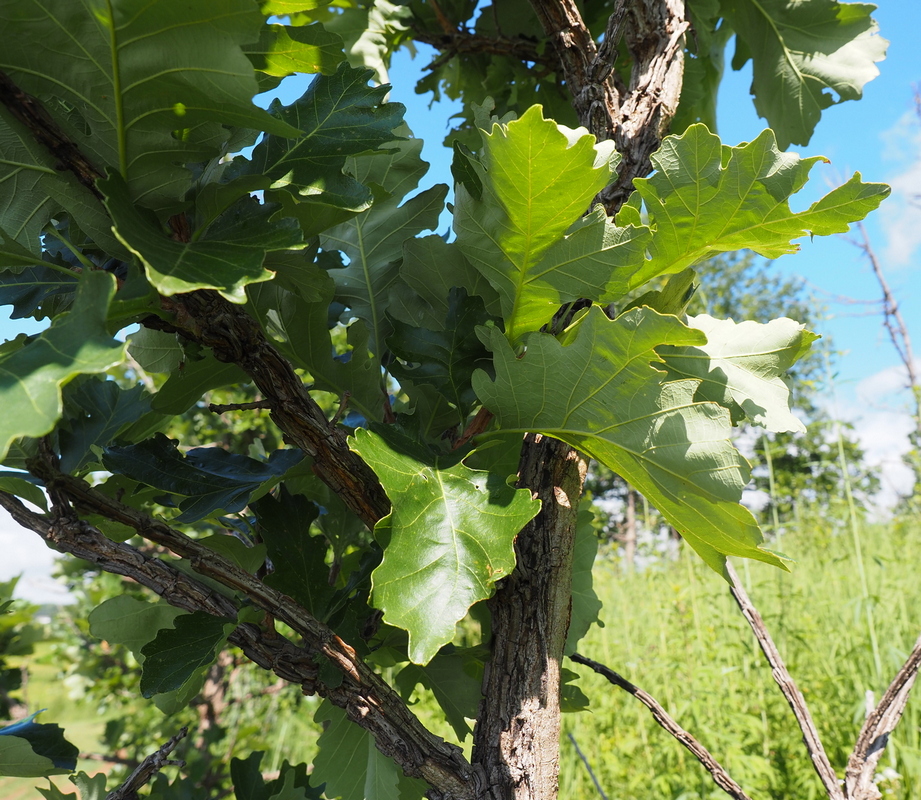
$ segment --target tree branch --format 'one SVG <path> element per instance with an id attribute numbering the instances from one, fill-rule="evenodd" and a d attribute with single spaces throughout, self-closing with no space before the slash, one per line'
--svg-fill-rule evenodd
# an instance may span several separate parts
<path id="1" fill-rule="evenodd" d="M 103 201 L 103 196 L 95 184 L 96 180 L 104 176 L 81 152 L 77 146 L 57 125 L 38 100 L 19 88 L 6 73 L 0 71 L 0 101 L 18 121 L 26 127 L 39 144 L 46 148 L 57 160 L 60 169 L 71 171 L 80 183 L 90 191 L 97 200 Z"/>
<path id="2" fill-rule="evenodd" d="M 291 627 L 304 638 L 304 651 L 277 634 L 267 635 L 253 625 L 240 625 L 230 638 L 252 660 L 312 694 L 315 690 L 346 710 L 349 717 L 372 733 L 380 750 L 397 761 L 406 773 L 426 780 L 447 799 L 472 797 L 472 770 L 458 749 L 431 734 L 386 683 L 366 665 L 348 644 L 294 601 L 186 535 L 92 488 L 84 480 L 59 472 L 52 456 L 46 453 L 29 465 L 44 482 L 55 506 L 50 526 L 47 518 L 29 511 L 13 496 L 0 493 L 0 502 L 20 524 L 40 534 L 52 547 L 98 564 L 104 570 L 131 577 L 179 607 L 233 619 L 237 617 L 237 605 L 161 561 L 144 555 L 134 547 L 109 541 L 99 531 L 76 517 L 69 504 L 134 528 L 140 535 L 190 560 L 193 570 L 243 594 L 257 606 Z M 336 689 L 317 685 L 314 655 L 326 657 L 345 677 Z"/>
<path id="3" fill-rule="evenodd" d="M 888 742 L 889 735 L 896 727 L 904 711 L 921 664 L 921 637 L 919 637 L 910 655 L 898 672 L 876 707 L 867 717 L 856 741 L 854 749 L 848 761 L 845 774 L 845 795 L 852 800 L 877 800 L 882 796 L 873 781 L 878 762 Z"/>
<path id="4" fill-rule="evenodd" d="M 677 108 L 683 77 L 683 41 L 689 24 L 685 17 L 684 0 L 638 0 L 626 5 L 619 3 L 607 24 L 605 39 L 599 49 L 574 0 L 530 0 L 544 30 L 554 45 L 580 122 L 600 140 L 613 139 L 623 158 L 616 181 L 600 193 L 598 199 L 613 216 L 633 191 L 633 179 L 651 172 L 650 155 L 658 149 Z M 612 69 L 621 35 L 632 57 L 633 65 L 629 87 L 618 89 Z"/>
<path id="5" fill-rule="evenodd" d="M 500 36 L 490 37 L 462 30 L 452 29 L 436 33 L 414 25 L 411 30 L 414 39 L 432 46 L 442 52 L 442 56 L 431 63 L 426 69 L 432 69 L 446 57 L 449 58 L 456 55 L 477 54 L 495 55 L 514 58 L 521 61 L 539 64 L 551 69 L 558 68 L 557 60 L 538 51 L 536 42 L 527 38 Z"/>
<path id="6" fill-rule="evenodd" d="M 602 664 L 577 653 L 573 653 L 570 658 L 575 662 L 589 667 L 615 685 L 631 694 L 650 710 L 655 721 L 689 751 L 708 771 L 717 785 L 731 797 L 741 800 L 751 800 L 741 787 L 730 777 L 728 773 L 699 741 L 679 725 L 653 697 L 614 671 Z"/>
<path id="7" fill-rule="evenodd" d="M 745 591 L 732 564 L 727 559 L 726 570 L 734 599 L 748 622 L 771 668 L 774 679 L 791 708 L 803 735 L 803 740 L 817 774 L 831 800 L 844 800 L 845 796 L 842 791 L 836 774 L 830 763 L 805 700 L 788 671 L 765 625 L 764 621 Z"/>
<path id="8" fill-rule="evenodd" d="M 271 346 L 256 322 L 239 307 L 230 303 L 215 292 L 198 291 L 161 299 L 162 308 L 173 315 L 175 328 L 154 316 L 143 321 L 147 327 L 179 329 L 193 340 L 211 348 L 219 360 L 237 364 L 248 373 L 272 408 L 272 419 L 293 443 L 314 459 L 316 473 L 369 528 L 390 511 L 390 504 L 376 476 L 358 455 L 349 450 L 343 431 L 330 424 L 288 361 Z M 38 101 L 24 92 L 4 73 L 0 72 L 0 100 L 28 129 L 34 138 L 101 201 L 103 197 L 95 185 L 95 180 L 102 175 L 60 129 Z"/>
<path id="9" fill-rule="evenodd" d="M 137 790 L 147 784 L 160 770 L 169 765 L 184 767 L 186 762 L 179 760 L 172 760 L 168 757 L 179 743 L 188 733 L 188 727 L 182 727 L 179 732 L 165 743 L 156 751 L 144 759 L 124 782 L 116 789 L 107 795 L 106 800 L 137 800 Z"/>

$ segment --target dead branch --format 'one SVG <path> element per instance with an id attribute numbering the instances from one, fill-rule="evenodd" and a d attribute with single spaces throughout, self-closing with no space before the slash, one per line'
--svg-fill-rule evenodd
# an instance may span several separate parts
<path id="1" fill-rule="evenodd" d="M 577 653 L 573 653 L 569 658 L 575 662 L 589 667 L 615 685 L 631 694 L 650 710 L 655 721 L 689 751 L 704 767 L 711 775 L 715 783 L 729 795 L 737 800 L 752 800 L 728 773 L 699 741 L 679 725 L 653 697 L 616 672 L 602 664 Z"/>
<path id="2" fill-rule="evenodd" d="M 853 800 L 878 800 L 882 796 L 873 781 L 879 759 L 888 743 L 889 736 L 899 722 L 906 706 L 921 663 L 921 637 L 919 637 L 911 653 L 896 675 L 876 707 L 867 717 L 857 739 L 846 768 L 845 789 L 847 797 Z"/>
<path id="3" fill-rule="evenodd" d="M 136 791 L 145 785 L 161 770 L 167 765 L 184 767 L 186 762 L 168 758 L 177 745 L 188 733 L 188 727 L 182 727 L 178 733 L 161 746 L 158 750 L 146 757 L 120 786 L 107 795 L 106 800 L 135 800 L 138 796 Z"/>
<path id="4" fill-rule="evenodd" d="M 749 624 L 771 668 L 774 679 L 791 708 L 803 735 L 803 740 L 817 774 L 823 785 L 830 800 L 845 800 L 845 796 L 841 789 L 837 775 L 831 765 L 805 700 L 788 671 L 766 627 L 763 619 L 745 591 L 732 564 L 727 559 L 726 566 L 726 573 L 730 581 L 732 595 Z"/>

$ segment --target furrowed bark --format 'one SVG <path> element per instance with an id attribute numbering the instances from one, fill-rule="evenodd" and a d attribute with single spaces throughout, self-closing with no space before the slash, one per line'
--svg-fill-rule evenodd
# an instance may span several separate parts
<path id="1" fill-rule="evenodd" d="M 561 441 L 529 433 L 523 447 L 518 486 L 530 489 L 542 502 L 541 512 L 521 531 L 516 541 L 516 569 L 501 585 L 489 605 L 492 615 L 493 653 L 484 677 L 483 699 L 474 735 L 473 764 L 484 768 L 487 784 L 482 797 L 494 800 L 553 798 L 557 796 L 560 725 L 560 668 L 570 620 L 572 573 L 572 553 L 578 508 L 587 461 Z"/>
<path id="2" fill-rule="evenodd" d="M 564 443 L 545 437 L 530 434 L 523 445 L 518 484 L 542 500 L 542 512 L 520 533 L 516 542 L 517 567 L 489 603 L 493 621 L 493 654 L 484 676 L 483 699 L 474 735 L 473 764 L 485 770 L 487 785 L 482 796 L 495 800 L 554 800 L 558 795 L 560 664 L 567 634 L 571 607 L 571 561 L 576 518 L 587 466 L 584 458 Z M 607 42 L 598 49 L 573 0 L 530 0 L 533 7 L 556 50 L 580 120 L 600 141 L 614 138 L 623 157 L 618 180 L 597 198 L 614 215 L 632 191 L 632 179 L 651 171 L 650 154 L 656 150 L 677 106 L 683 71 L 683 35 L 685 28 L 683 0 L 639 0 L 625 13 L 621 2 L 607 25 Z M 637 61 L 629 89 L 618 91 L 611 68 L 622 26 L 627 27 L 628 46 Z"/>

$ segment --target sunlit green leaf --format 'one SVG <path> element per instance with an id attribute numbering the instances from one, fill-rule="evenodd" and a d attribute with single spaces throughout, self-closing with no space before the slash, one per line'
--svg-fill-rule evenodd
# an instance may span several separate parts
<path id="1" fill-rule="evenodd" d="M 731 424 L 728 411 L 713 403 L 694 402 L 697 380 L 670 381 L 653 365 L 661 361 L 654 349 L 663 345 L 704 345 L 704 333 L 686 327 L 675 317 L 661 315 L 648 308 L 634 309 L 611 321 L 596 306 L 569 333 L 564 344 L 548 334 L 529 335 L 525 355 L 519 359 L 499 331 L 490 332 L 497 379 L 490 381 L 483 372 L 474 374 L 473 385 L 484 405 L 496 414 L 503 430 L 538 431 L 562 440 L 614 470 L 645 495 L 715 570 L 722 573 L 726 555 L 744 556 L 784 567 L 784 560 L 761 547 L 762 534 L 750 512 L 738 503 L 751 474 L 747 463 L 730 442 Z"/>
<path id="2" fill-rule="evenodd" d="M 573 131 L 543 118 L 540 107 L 534 106 L 520 118 L 483 133 L 482 164 L 470 163 L 482 182 L 482 197 L 478 201 L 459 183 L 454 223 L 459 248 L 499 293 L 507 335 L 514 342 L 526 331 L 539 329 L 562 304 L 582 297 L 597 300 L 614 299 L 624 291 L 621 287 L 642 262 L 649 234 L 643 227 L 613 227 L 600 208 L 583 218 L 595 195 L 609 182 L 619 159 L 610 142 L 598 143 L 583 129 Z"/>
<path id="3" fill-rule="evenodd" d="M 734 422 L 745 418 L 772 431 L 805 432 L 805 425 L 789 410 L 790 391 L 782 376 L 808 350 L 811 343 L 820 337 L 804 329 L 803 325 L 787 318 L 776 319 L 766 324 L 750 321 L 736 323 L 731 320 L 717 320 L 707 315 L 688 318 L 688 326 L 704 331 L 708 342 L 702 346 L 663 347 L 658 350 L 667 365 L 670 378 L 698 378 L 701 383 L 695 394 L 695 400 L 710 400 L 729 409 Z"/>
<path id="4" fill-rule="evenodd" d="M 822 157 L 803 158 L 778 151 L 773 133 L 766 129 L 754 141 L 733 147 L 725 146 L 702 125 L 694 125 L 680 137 L 668 137 L 652 159 L 656 170 L 651 177 L 635 180 L 636 194 L 617 216 L 619 224 L 639 224 L 638 204 L 641 197 L 649 216 L 652 239 L 649 245 L 650 259 L 631 275 L 626 289 L 637 288 L 653 277 L 679 272 L 708 256 L 747 248 L 770 259 L 799 250 L 793 240 L 808 235 L 828 235 L 847 232 L 850 223 L 861 219 L 877 207 L 890 191 L 886 184 L 862 183 L 859 173 L 800 213 L 791 211 L 788 200 L 806 184 L 810 170 Z"/>
<path id="5" fill-rule="evenodd" d="M 515 562 L 513 542 L 518 532 L 538 512 L 539 504 L 527 490 L 514 490 L 503 477 L 470 469 L 454 458 L 433 455 L 420 446 L 389 431 L 386 438 L 366 430 L 357 430 L 349 445 L 376 471 L 393 505 L 393 511 L 375 526 L 375 535 L 385 548 L 383 563 L 373 573 L 373 604 L 384 611 L 386 622 L 409 631 L 409 652 L 412 662 L 427 664 L 441 646 L 453 640 L 455 626 L 473 603 L 491 596 L 496 582 L 511 573 Z"/>

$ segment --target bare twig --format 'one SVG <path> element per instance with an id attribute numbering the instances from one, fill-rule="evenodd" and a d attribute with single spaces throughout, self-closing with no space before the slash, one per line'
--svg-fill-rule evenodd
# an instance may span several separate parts
<path id="1" fill-rule="evenodd" d="M 650 710 L 655 721 L 689 751 L 708 771 L 717 785 L 731 797 L 741 800 L 752 800 L 728 773 L 700 742 L 677 723 L 653 697 L 613 670 L 602 664 L 577 653 L 573 653 L 570 658 L 575 662 L 589 667 L 615 685 L 631 694 Z"/>
<path id="2" fill-rule="evenodd" d="M 921 441 L 921 386 L 913 352 L 909 331 L 896 300 L 888 284 L 878 257 L 871 244 L 869 236 L 862 222 L 856 224 L 860 238 L 847 240 L 863 252 L 869 262 L 883 294 L 882 303 L 883 322 L 892 344 L 905 368 L 907 376 L 907 386 L 913 395 L 914 407 L 915 434 Z"/>
<path id="3" fill-rule="evenodd" d="M 919 637 L 910 655 L 898 672 L 876 707 L 867 717 L 858 737 L 846 768 L 845 786 L 847 797 L 853 800 L 877 800 L 881 796 L 873 781 L 878 762 L 888 742 L 889 735 L 895 728 L 903 713 L 921 664 L 921 637 Z"/>
<path id="4" fill-rule="evenodd" d="M 726 573 L 730 581 L 732 595 L 749 624 L 771 668 L 774 679 L 791 708 L 803 735 L 803 740 L 813 764 L 830 800 L 844 800 L 845 796 L 842 791 L 838 778 L 830 763 L 804 698 L 789 673 L 766 627 L 763 619 L 745 591 L 732 564 L 727 559 L 726 566 Z"/>
<path id="5" fill-rule="evenodd" d="M 588 759 L 582 751 L 573 735 L 570 731 L 567 735 L 575 750 L 578 756 L 583 763 L 597 790 L 603 800 L 608 800 L 608 797 L 604 791 L 594 772 Z"/>
<path id="6" fill-rule="evenodd" d="M 165 743 L 156 751 L 144 759 L 124 782 L 116 789 L 107 795 L 106 800 L 137 800 L 137 791 L 146 784 L 161 770 L 167 765 L 185 767 L 185 761 L 169 759 L 168 757 L 179 743 L 188 733 L 188 727 L 182 727 L 179 732 Z"/>
<path id="7" fill-rule="evenodd" d="M 226 404 L 217 404 L 213 403 L 208 405 L 208 410 L 214 413 L 221 414 L 229 411 L 242 410 L 271 409 L 273 405 L 265 400 L 249 402 Z"/>

